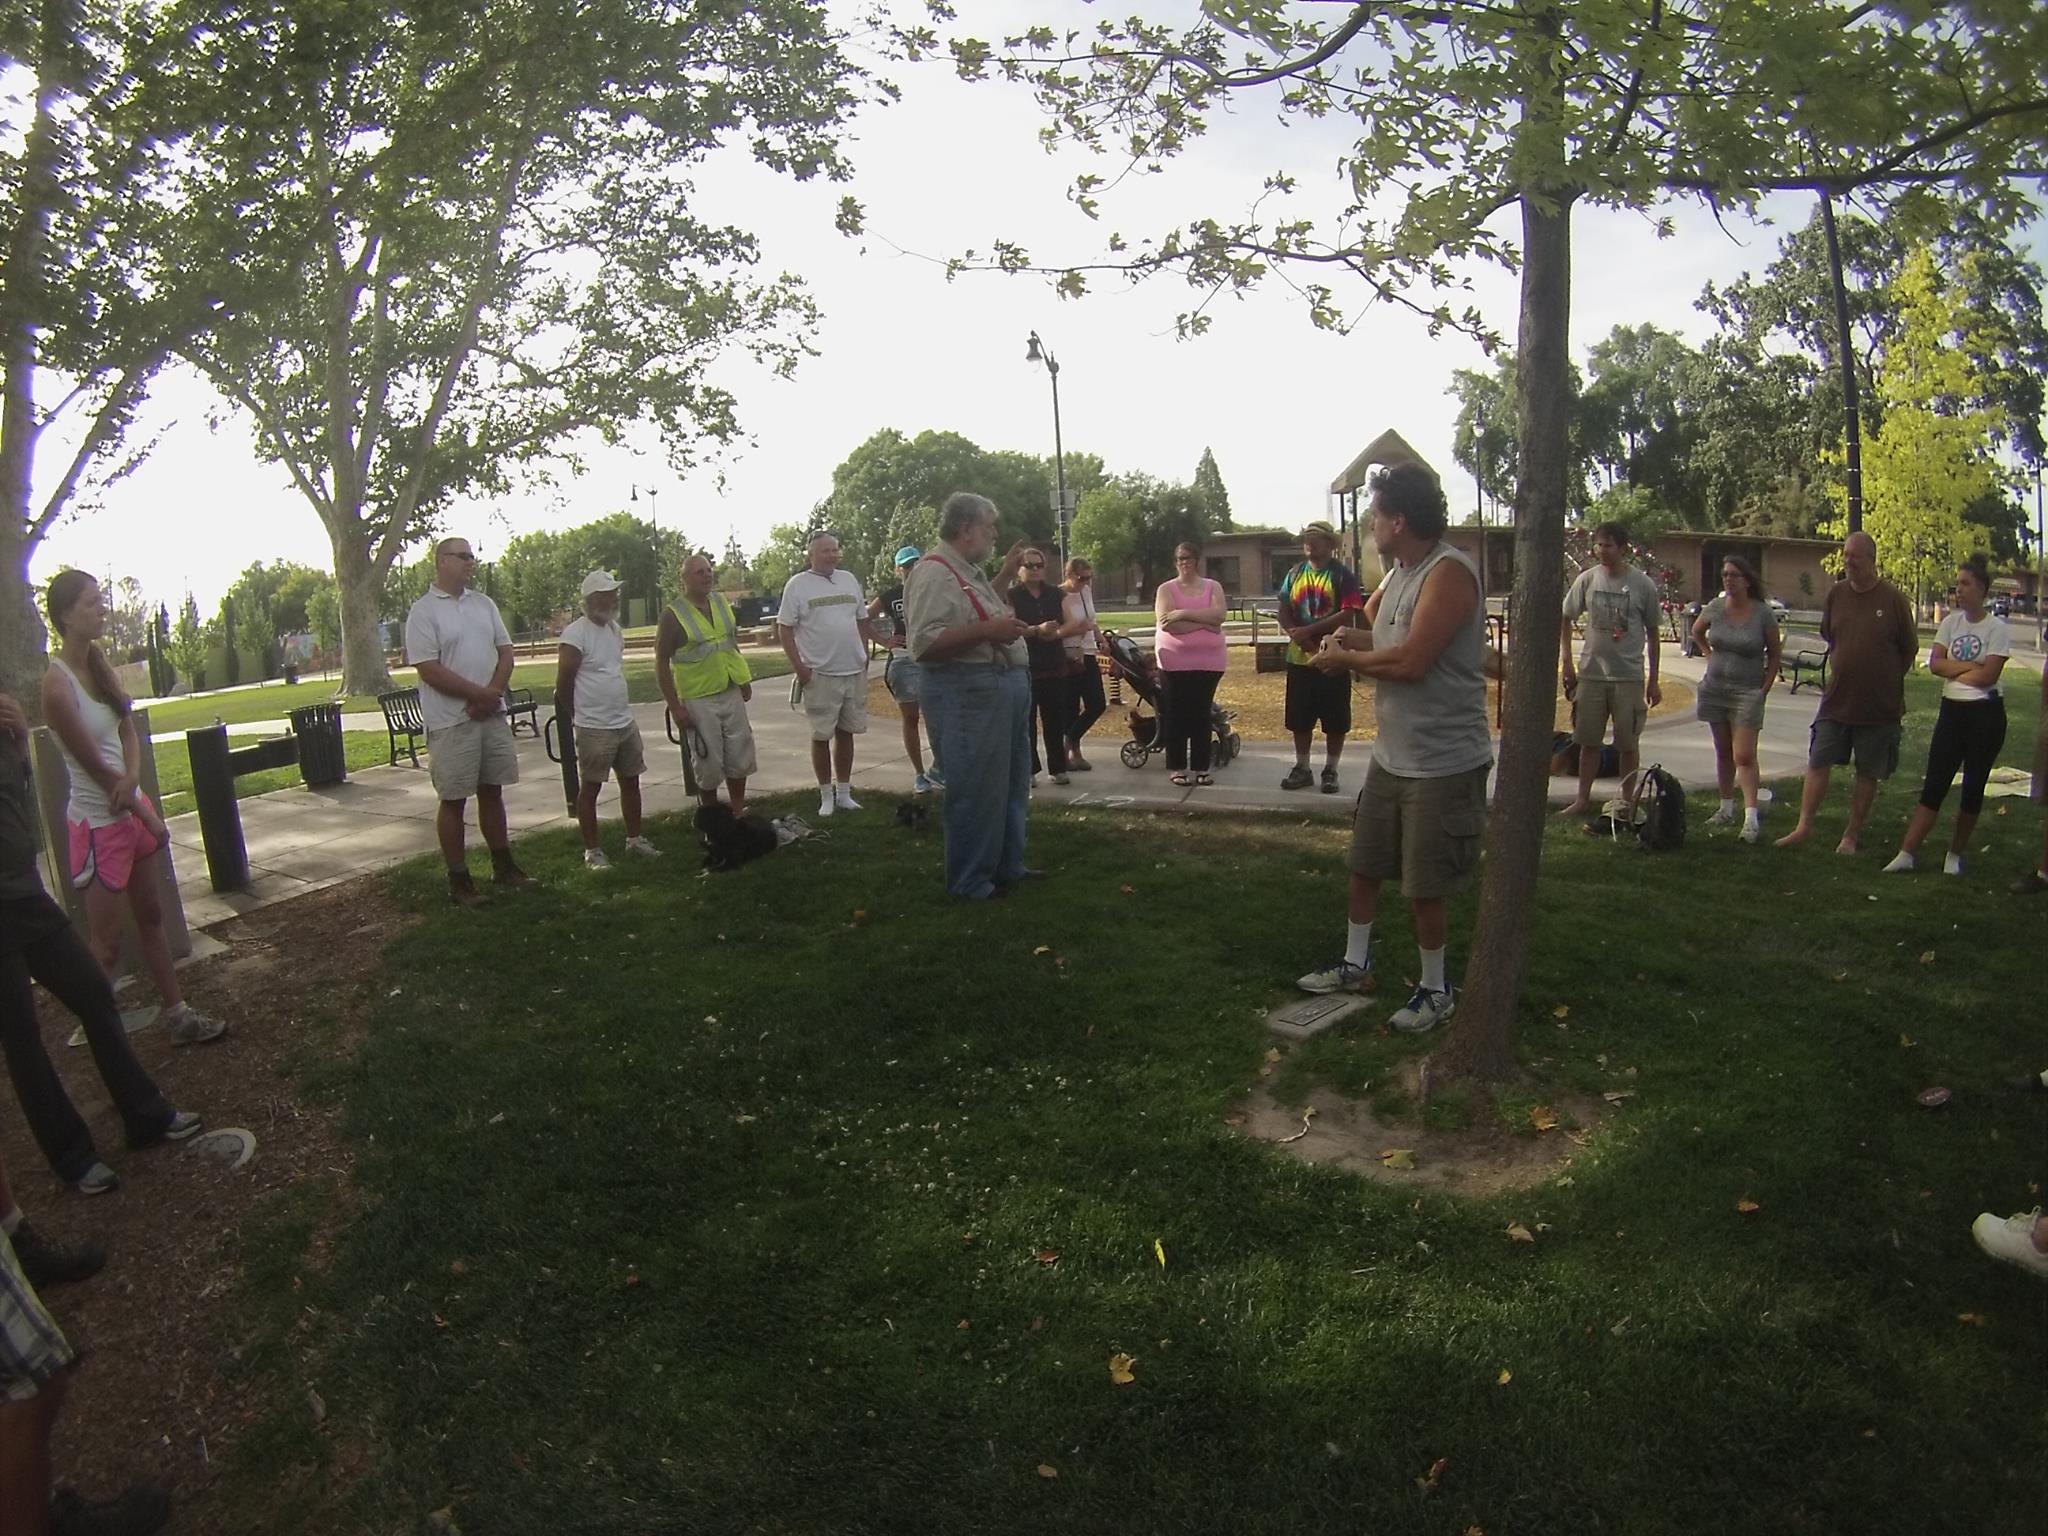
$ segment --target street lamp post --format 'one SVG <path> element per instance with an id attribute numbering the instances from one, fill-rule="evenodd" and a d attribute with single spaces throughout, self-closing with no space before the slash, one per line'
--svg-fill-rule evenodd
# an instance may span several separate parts
<path id="1" fill-rule="evenodd" d="M 1069 522 L 1071 515 L 1065 478 L 1058 389 L 1059 365 L 1053 354 L 1043 346 L 1035 330 L 1028 335 L 1026 363 L 1045 365 L 1051 382 L 1056 466 L 1056 501 L 1055 512 L 1060 564 L 1063 572 L 1068 558 Z"/>

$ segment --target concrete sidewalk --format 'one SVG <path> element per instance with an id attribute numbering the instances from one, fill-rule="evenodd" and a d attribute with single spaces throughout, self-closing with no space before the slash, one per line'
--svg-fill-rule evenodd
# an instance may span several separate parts
<path id="1" fill-rule="evenodd" d="M 171 819 L 173 857 L 189 925 L 203 926 L 434 851 L 437 804 L 427 770 L 406 766 L 360 770 L 333 788 L 291 790 L 239 801 L 252 873 L 250 888 L 222 895 L 211 890 L 195 813 Z M 1095 767 L 1064 788 L 1041 779 L 1036 804 L 1269 812 L 1348 819 L 1369 758 L 1370 741 L 1353 740 L 1340 763 L 1341 793 L 1283 792 L 1278 785 L 1293 762 L 1289 745 L 1250 742 L 1209 788 L 1179 787 L 1170 784 L 1161 754 L 1132 771 L 1117 756 L 1124 737 L 1121 718 L 1112 711 L 1090 737 L 1086 753 Z M 768 679 L 757 687 L 752 712 L 760 766 L 749 791 L 761 795 L 814 789 L 805 718 L 787 707 L 787 679 Z M 1758 749 L 1765 781 L 1795 781 L 1805 770 L 1808 731 L 1820 697 L 1811 687 L 1794 694 L 1782 684 L 1772 695 Z M 569 823 L 558 767 L 531 736 L 516 737 L 523 779 L 506 791 L 508 816 L 514 835 Z M 1661 763 L 1693 793 L 1715 788 L 1711 734 L 1686 711 L 1650 725 L 1642 740 L 1643 759 Z M 913 781 L 896 715 L 877 706 L 856 751 L 854 789 L 907 794 Z M 650 817 L 686 808 L 680 751 L 665 739 L 663 706 L 650 703 L 635 708 L 648 748 L 648 770 L 642 779 L 643 803 Z M 1704 662 L 1667 653 L 1663 673 L 1696 688 Z M 614 781 L 604 791 L 599 810 L 616 841 L 617 789 Z M 1552 779 L 1550 801 L 1562 805 L 1575 794 L 1575 781 Z M 1618 791 L 1610 779 L 1595 790 L 1604 799 Z M 687 844 L 671 835 L 672 851 L 687 857 Z M 1790 820 L 1788 803 L 1773 818 Z M 1321 769 L 1321 745 L 1311 761 Z"/>

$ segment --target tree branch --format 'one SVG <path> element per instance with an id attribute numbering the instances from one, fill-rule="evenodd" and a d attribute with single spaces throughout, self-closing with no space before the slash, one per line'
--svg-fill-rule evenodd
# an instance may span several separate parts
<path id="1" fill-rule="evenodd" d="M 1621 147 L 1628 124 L 1640 103 L 1644 81 L 1644 66 L 1639 61 L 1632 75 L 1609 138 L 1606 153 L 1612 155 Z M 1647 30 L 1654 35 L 1658 30 L 1662 13 L 1662 0 L 1652 0 Z"/>
<path id="2" fill-rule="evenodd" d="M 152 377 L 165 360 L 167 353 L 159 348 L 123 372 L 96 414 L 93 424 L 28 531 L 27 544 L 35 545 L 47 534 L 74 493 L 86 468 L 109 444 L 119 438 L 134 407 Z"/>
<path id="3" fill-rule="evenodd" d="M 250 412 L 263 432 L 267 433 L 278 447 L 278 456 L 291 474 L 296 485 L 312 506 L 332 536 L 338 533 L 334 500 L 311 479 L 305 467 L 313 462 L 312 455 L 292 439 L 279 420 L 265 408 L 241 380 L 210 371 L 210 377 L 234 402 Z"/>

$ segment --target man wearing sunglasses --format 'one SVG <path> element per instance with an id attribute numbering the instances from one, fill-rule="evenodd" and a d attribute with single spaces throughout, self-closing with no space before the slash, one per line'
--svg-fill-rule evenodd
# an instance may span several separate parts
<path id="1" fill-rule="evenodd" d="M 465 806 L 473 795 L 478 801 L 479 824 L 493 862 L 494 884 L 505 889 L 530 889 L 537 884 L 512 861 L 502 788 L 519 780 L 519 763 L 504 710 L 504 692 L 515 660 L 510 635 L 493 600 L 471 588 L 476 558 L 466 538 L 449 537 L 435 544 L 433 585 L 409 610 L 405 633 L 405 654 L 417 671 L 434 787 L 440 799 L 436 833 L 447 865 L 450 897 L 459 907 L 476 907 L 486 900 L 470 876 L 465 845 Z"/>

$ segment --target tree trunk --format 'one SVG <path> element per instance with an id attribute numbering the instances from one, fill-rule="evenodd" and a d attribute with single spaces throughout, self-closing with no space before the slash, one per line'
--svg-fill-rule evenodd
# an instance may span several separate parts
<path id="1" fill-rule="evenodd" d="M 1846 285 L 1831 194 L 1824 188 L 1820 199 L 1829 258 L 1832 293 L 1844 404 L 1846 437 L 1845 480 L 1847 503 L 1846 531 L 1854 534 L 1862 529 L 1863 500 L 1861 471 L 1860 412 L 1853 340 L 1848 311 Z"/>
<path id="2" fill-rule="evenodd" d="M 1570 194 L 1552 194 L 1552 211 L 1538 211 L 1526 195 L 1521 202 L 1524 232 L 1517 384 L 1519 471 L 1515 505 L 1516 577 L 1510 601 L 1510 633 L 1501 749 L 1488 828 L 1480 904 L 1465 988 L 1442 1048 L 1429 1059 L 1431 1079 L 1467 1077 L 1492 1082 L 1514 1073 L 1519 1002 L 1527 967 L 1529 932 L 1547 813 L 1548 762 L 1557 688 L 1559 616 L 1562 602 L 1569 415 L 1568 356 L 1570 277 Z"/>
<path id="3" fill-rule="evenodd" d="M 386 664 L 381 625 L 382 572 L 372 558 L 363 533 L 358 529 L 332 539 L 335 571 L 341 610 L 344 693 L 368 696 L 388 690 L 392 681 Z"/>

